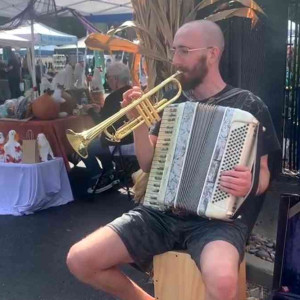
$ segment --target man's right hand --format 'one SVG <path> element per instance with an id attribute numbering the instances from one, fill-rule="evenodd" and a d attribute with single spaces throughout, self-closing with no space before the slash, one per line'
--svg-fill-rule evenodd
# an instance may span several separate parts
<path id="1" fill-rule="evenodd" d="M 133 102 L 133 101 L 142 97 L 143 93 L 140 87 L 136 86 L 132 87 L 134 88 L 128 90 L 124 93 L 123 94 L 123 100 L 121 104 L 122 108 L 126 107 L 127 106 Z M 126 115 L 129 120 L 137 118 L 139 115 L 136 109 L 131 109 Z"/>

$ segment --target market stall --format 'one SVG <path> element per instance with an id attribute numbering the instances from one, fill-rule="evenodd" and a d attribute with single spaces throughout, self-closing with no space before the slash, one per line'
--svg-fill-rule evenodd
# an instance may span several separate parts
<path id="1" fill-rule="evenodd" d="M 30 48 L 30 41 L 26 39 L 16 36 L 6 32 L 1 32 L 0 30 L 0 48 L 11 46 L 10 47 Z M 10 94 L 9 85 L 7 79 L 0 79 L 0 104 L 5 101 L 5 100 L 10 98 Z"/>
<path id="2" fill-rule="evenodd" d="M 31 67 L 28 63 L 30 73 L 33 80 L 33 86 L 36 87 L 36 76 L 35 63 L 36 65 L 35 56 L 35 46 L 39 46 L 40 50 L 42 46 L 53 45 L 77 44 L 77 37 L 73 35 L 67 34 L 56 30 L 45 25 L 41 23 L 36 23 L 32 20 L 26 22 L 26 24 L 22 26 L 12 30 L 7 31 L 5 32 L 22 38 L 30 40 L 32 60 L 31 63 Z"/>

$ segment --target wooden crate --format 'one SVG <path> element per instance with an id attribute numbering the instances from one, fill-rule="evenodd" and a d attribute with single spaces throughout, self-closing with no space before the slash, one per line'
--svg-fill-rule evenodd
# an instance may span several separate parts
<path id="1" fill-rule="evenodd" d="M 185 252 L 171 251 L 154 257 L 154 278 L 155 298 L 159 300 L 204 300 L 205 293 L 205 289 L 200 272 L 195 263 L 189 254 Z M 246 300 L 246 274 L 245 261 L 243 261 L 240 267 L 239 276 L 239 300 Z"/>

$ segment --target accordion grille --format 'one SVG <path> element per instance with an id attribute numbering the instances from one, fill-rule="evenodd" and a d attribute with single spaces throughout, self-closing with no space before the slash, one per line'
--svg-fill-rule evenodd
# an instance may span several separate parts
<path id="1" fill-rule="evenodd" d="M 249 128 L 249 123 L 238 128 L 232 130 L 231 135 L 230 133 L 229 139 L 228 146 L 225 151 L 224 158 L 223 162 L 221 166 L 221 172 L 223 171 L 232 170 L 234 166 L 238 165 L 239 164 L 241 155 L 243 148 L 244 143 L 246 139 L 248 130 Z M 212 204 L 217 202 L 222 201 L 228 197 L 228 193 L 222 191 L 217 187 L 216 191 L 212 200 Z M 220 182 L 220 178 L 218 178 L 217 185 L 218 187 Z"/>

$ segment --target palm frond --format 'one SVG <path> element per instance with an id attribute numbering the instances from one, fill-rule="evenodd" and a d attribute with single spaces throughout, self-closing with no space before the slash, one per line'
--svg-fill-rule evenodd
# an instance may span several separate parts
<path id="1" fill-rule="evenodd" d="M 215 22 L 235 16 L 251 18 L 254 27 L 258 20 L 258 14 L 265 14 L 260 6 L 253 0 L 203 0 L 196 4 L 194 0 L 131 0 L 135 17 L 135 22 L 126 23 L 121 26 L 120 30 L 127 28 L 135 28 L 140 44 L 141 53 L 145 55 L 149 77 L 148 82 L 148 87 L 151 88 L 156 84 L 172 74 L 174 71 L 170 62 L 170 53 L 169 49 L 172 44 L 174 35 L 180 26 L 189 21 L 195 20 L 198 11 L 210 6 L 213 7 L 219 3 L 220 4 L 216 12 L 206 17 L 206 19 L 211 20 Z"/>
<path id="2" fill-rule="evenodd" d="M 257 11 L 262 14 L 265 14 L 262 8 L 253 0 L 235 0 L 235 2 L 238 2 L 245 6 L 250 8 L 255 11 Z"/>

